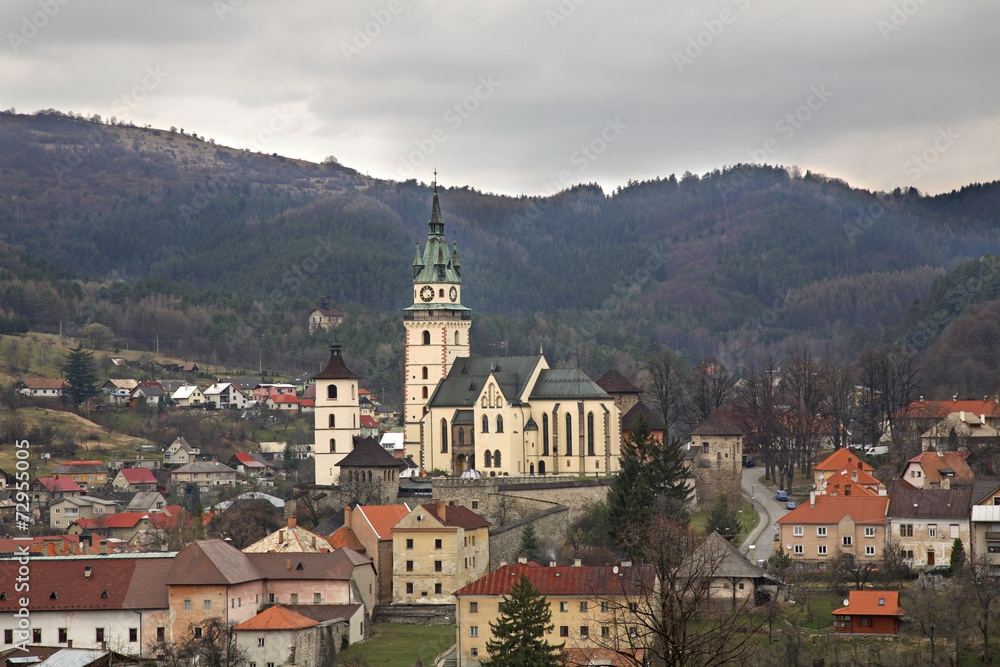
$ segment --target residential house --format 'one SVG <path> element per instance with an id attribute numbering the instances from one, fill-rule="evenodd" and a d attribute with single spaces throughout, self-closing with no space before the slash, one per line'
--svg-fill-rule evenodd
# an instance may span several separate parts
<path id="1" fill-rule="evenodd" d="M 643 614 L 630 606 L 636 598 L 657 585 L 655 573 L 651 565 L 592 566 L 544 567 L 532 562 L 504 566 L 456 591 L 457 659 L 459 667 L 476 666 L 487 657 L 486 645 L 493 639 L 491 627 L 499 618 L 499 605 L 522 575 L 543 595 L 551 613 L 552 628 L 545 637 L 552 644 L 563 644 L 570 665 L 620 664 L 608 661 L 614 649 L 633 653 L 629 664 L 644 664 L 642 646 L 647 639 L 643 625 L 634 614 Z"/>
<path id="2" fill-rule="evenodd" d="M 289 382 L 289 384 L 294 385 L 298 395 L 303 396 L 308 387 L 315 385 L 312 372 L 307 372 L 293 378 Z M 314 399 L 314 391 L 312 396 Z"/>
<path id="3" fill-rule="evenodd" d="M 857 495 L 875 496 L 888 494 L 886 488 L 879 480 L 869 473 L 858 468 L 844 470 L 825 477 L 821 486 L 816 489 L 817 495 L 842 495 L 846 496 Z"/>
<path id="4" fill-rule="evenodd" d="M 184 385 L 175 390 L 171 395 L 171 399 L 176 406 L 181 407 L 201 407 L 208 401 L 200 388 L 194 385 Z"/>
<path id="5" fill-rule="evenodd" d="M 985 398 L 981 401 L 977 400 L 965 400 L 925 401 L 921 396 L 920 400 L 912 402 L 901 417 L 907 421 L 908 430 L 913 433 L 924 433 L 937 423 L 952 414 L 962 412 L 978 416 L 981 422 L 994 429 L 1000 429 L 1000 399 L 995 398 Z"/>
<path id="6" fill-rule="evenodd" d="M 322 297 L 318 308 L 313 311 L 309 316 L 309 330 L 312 334 L 318 327 L 328 331 L 332 328 L 338 327 L 343 321 L 343 314 L 338 310 L 330 307 L 329 302 L 329 297 Z"/>
<path id="7" fill-rule="evenodd" d="M 812 564 L 823 571 L 838 552 L 844 552 L 859 560 L 874 561 L 881 557 L 886 541 L 886 512 L 889 500 L 887 496 L 836 496 L 811 493 L 809 502 L 801 504 L 778 520 L 780 535 L 779 547 L 800 567 Z"/>
<path id="8" fill-rule="evenodd" d="M 127 491 L 133 493 L 143 491 L 153 491 L 157 488 L 158 482 L 150 469 L 142 467 L 140 468 L 124 468 L 120 469 L 111 482 L 112 487 L 118 492 Z"/>
<path id="9" fill-rule="evenodd" d="M 287 393 L 268 396 L 261 401 L 265 409 L 286 412 L 297 413 L 301 411 L 300 400 L 294 393 Z"/>
<path id="10" fill-rule="evenodd" d="M 393 559 L 392 578 L 393 604 L 451 604 L 455 602 L 454 591 L 485 575 L 489 570 L 489 522 L 471 510 L 461 505 L 447 505 L 441 501 L 417 507 L 393 526 Z"/>
<path id="11" fill-rule="evenodd" d="M 83 495 L 84 491 L 74 480 L 68 477 L 57 478 L 53 477 L 39 477 L 30 485 L 30 492 L 32 496 L 32 505 L 41 509 L 47 508 L 52 502 L 56 502 L 64 497 L 75 497 Z"/>
<path id="12" fill-rule="evenodd" d="M 159 491 L 154 490 L 150 491 L 138 491 L 129 502 L 125 509 L 126 512 L 133 512 L 150 513 L 163 511 L 167 506 L 166 498 Z"/>
<path id="13" fill-rule="evenodd" d="M 159 470 L 162 466 L 162 459 L 148 458 L 138 457 L 140 458 L 125 458 L 111 459 L 106 463 L 109 471 L 114 470 L 116 471 L 123 468 L 146 468 L 152 470 Z M 148 448 L 152 451 L 159 451 L 155 445 L 143 446 Z"/>
<path id="14" fill-rule="evenodd" d="M 52 503 L 49 507 L 50 527 L 54 529 L 66 530 L 72 522 L 81 519 L 92 519 L 116 513 L 116 503 L 112 500 L 107 500 L 93 496 L 87 496 L 64 497 L 57 502 Z"/>
<path id="15" fill-rule="evenodd" d="M 197 374 L 199 370 L 197 363 L 193 362 L 187 362 L 181 367 L 181 372 Z"/>
<path id="16" fill-rule="evenodd" d="M 233 468 L 239 473 L 249 478 L 256 478 L 269 471 L 269 466 L 249 453 L 237 452 L 231 458 L 228 462 L 229 467 Z"/>
<path id="17" fill-rule="evenodd" d="M 967 553 L 971 548 L 970 509 L 972 505 L 972 486 L 945 488 L 915 488 L 905 481 L 896 480 L 891 487 L 887 512 L 888 539 L 900 547 L 908 564 L 916 569 L 949 563 L 954 540 L 961 539 Z"/>
<path id="18" fill-rule="evenodd" d="M 82 518 L 71 522 L 66 532 L 79 535 L 86 531 L 97 532 L 106 537 L 120 542 L 124 546 L 134 546 L 140 543 L 142 533 L 157 529 L 153 517 L 158 515 L 135 512 L 124 512 L 120 513 L 106 514 L 92 518 Z"/>
<path id="19" fill-rule="evenodd" d="M 218 384 L 226 383 L 234 385 L 244 393 L 248 397 L 252 396 L 255 389 L 260 383 L 260 381 L 255 379 L 239 378 L 223 378 L 218 380 Z"/>
<path id="20" fill-rule="evenodd" d="M 289 383 L 259 383 L 253 390 L 251 394 L 252 399 L 262 404 L 269 397 L 290 395 L 297 396 L 296 385 Z"/>
<path id="21" fill-rule="evenodd" d="M 105 395 L 107 404 L 117 406 L 126 405 L 131 392 L 138 386 L 138 381 L 134 379 L 119 379 L 114 378 L 107 380 L 101 387 L 101 391 Z"/>
<path id="22" fill-rule="evenodd" d="M 971 509 L 971 534 L 972 546 L 970 550 L 970 555 L 973 561 L 1000 564 L 1000 505 L 988 504 L 976 504 Z"/>
<path id="23" fill-rule="evenodd" d="M 873 477 L 873 468 L 858 457 L 856 453 L 846 448 L 839 448 L 813 467 L 814 479 L 814 484 L 817 491 L 823 494 L 828 479 L 835 476 L 850 475 L 855 470 L 866 474 L 863 476 L 859 474 L 859 478 L 866 480 L 870 478 L 876 481 L 876 488 L 871 489 L 872 485 L 870 481 L 866 484 L 870 489 L 877 491 L 878 480 Z"/>
<path id="24" fill-rule="evenodd" d="M 65 380 L 57 378 L 29 378 L 19 381 L 15 386 L 15 390 L 24 395 L 34 398 L 57 398 L 61 396 L 63 391 L 68 385 Z"/>
<path id="25" fill-rule="evenodd" d="M 334 618 L 323 623 L 281 606 L 272 606 L 233 628 L 234 643 L 251 665 L 301 665 L 311 667 L 332 663 L 332 657 L 340 646 L 340 639 L 344 634 L 343 623 L 335 623 Z M 339 626 L 339 632 L 334 631 L 334 625 Z"/>
<path id="26" fill-rule="evenodd" d="M 375 410 L 375 404 L 367 397 L 362 394 L 359 398 L 359 411 L 361 416 L 366 416 L 374 418 Z"/>
<path id="27" fill-rule="evenodd" d="M 951 413 L 943 419 L 935 424 L 921 435 L 921 443 L 923 451 L 978 451 L 982 448 L 997 444 L 1000 439 L 1000 431 L 993 427 L 988 425 L 977 415 L 971 412 L 960 411 Z"/>
<path id="28" fill-rule="evenodd" d="M 251 400 L 248 395 L 233 383 L 223 382 L 216 382 L 202 392 L 207 403 L 211 403 L 216 409 L 243 409 L 247 407 Z"/>
<path id="29" fill-rule="evenodd" d="M 966 461 L 970 452 L 944 451 L 925 451 L 909 460 L 901 478 L 914 487 L 923 488 L 948 488 L 956 484 L 972 485 L 974 478 L 974 474 Z"/>
<path id="30" fill-rule="evenodd" d="M 399 431 L 383 433 L 380 440 L 380 445 L 389 452 L 396 458 L 402 459 L 405 453 L 404 440 L 404 434 L 400 429 Z"/>
<path id="31" fill-rule="evenodd" d="M 165 464 L 186 464 L 194 461 L 196 456 L 200 453 L 200 448 L 192 447 L 183 436 L 179 436 L 165 449 L 163 459 Z"/>
<path id="32" fill-rule="evenodd" d="M 707 573 L 710 578 L 708 594 L 711 599 L 731 600 L 734 607 L 749 600 L 751 604 L 777 597 L 779 582 L 751 562 L 730 542 L 716 532 L 712 532 L 698 548 L 691 560 Z M 695 576 L 689 572 L 685 576 Z"/>
<path id="33" fill-rule="evenodd" d="M 366 506 L 358 505 L 352 510 L 349 506 L 345 506 L 343 531 L 353 533 L 354 539 L 364 545 L 366 555 L 373 560 L 377 575 L 376 587 L 377 595 L 377 603 L 390 604 L 392 600 L 393 544 L 393 527 L 405 516 L 409 514 L 410 508 L 405 504 L 392 505 Z"/>
<path id="34" fill-rule="evenodd" d="M 841 633 L 866 634 L 898 634 L 904 611 L 899 605 L 899 591 L 850 590 L 848 594 L 848 606 L 830 612 L 835 616 L 834 627 L 835 631 Z"/>
<path id="35" fill-rule="evenodd" d="M 298 444 L 291 444 L 284 442 L 276 441 L 258 442 L 258 453 L 260 460 L 267 461 L 283 461 L 285 457 L 286 449 L 290 450 L 293 458 L 298 459 L 312 458 L 314 454 L 312 443 Z"/>
<path id="36" fill-rule="evenodd" d="M 236 484 L 236 470 L 215 461 L 196 461 L 180 467 L 170 472 L 170 483 L 175 486 L 192 483 L 198 486 L 200 491 L 207 491 L 216 486 L 232 486 Z"/>
<path id="37" fill-rule="evenodd" d="M 85 649 L 113 648 L 116 652 L 137 658 L 152 655 L 151 649 L 156 642 L 173 641 L 166 578 L 174 563 L 174 553 L 145 553 L 140 557 L 130 554 L 108 554 L 93 556 L 31 557 L 31 592 L 27 607 L 30 613 L 30 643 Z M 13 644 L 8 639 L 19 629 L 17 611 L 21 608 L 24 597 L 16 592 L 14 587 L 20 565 L 16 558 L 0 559 L 0 626 L 4 633 L 5 645 Z"/>
<path id="38" fill-rule="evenodd" d="M 379 432 L 380 428 L 378 423 L 372 416 L 361 414 L 360 419 L 360 436 L 363 438 L 368 438 L 377 439 L 379 436 Z"/>
<path id="39" fill-rule="evenodd" d="M 95 460 L 85 460 L 81 461 L 66 461 L 57 467 L 50 473 L 53 478 L 70 478 L 85 490 L 95 487 L 103 487 L 108 481 L 108 471 L 103 462 Z"/>
<path id="40" fill-rule="evenodd" d="M 166 401 L 168 394 L 159 382 L 151 381 L 149 382 L 141 381 L 135 389 L 131 392 L 128 400 L 130 407 L 135 407 L 143 405 L 157 405 Z"/>
<path id="41" fill-rule="evenodd" d="M 699 505 L 703 507 L 712 506 L 718 499 L 720 494 L 725 495 L 734 506 L 738 506 L 741 500 L 742 462 L 743 441 L 746 435 L 745 431 L 732 414 L 723 408 L 712 413 L 707 420 L 694 429 L 691 434 L 691 449 L 694 453 L 691 470 L 696 481 L 696 491 Z"/>

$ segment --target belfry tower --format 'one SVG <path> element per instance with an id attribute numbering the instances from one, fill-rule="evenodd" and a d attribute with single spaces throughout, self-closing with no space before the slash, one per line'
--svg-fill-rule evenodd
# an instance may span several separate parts
<path id="1" fill-rule="evenodd" d="M 439 380 L 443 379 L 456 358 L 470 355 L 471 309 L 461 306 L 461 268 L 455 243 L 449 252 L 445 237 L 444 224 L 441 214 L 435 178 L 433 200 L 427 241 L 422 253 L 418 241 L 413 266 L 413 305 L 404 309 L 405 340 L 404 345 L 405 384 L 404 389 L 404 433 L 405 453 L 411 456 L 424 469 L 424 458 L 422 450 L 422 419 L 427 410 L 426 406 Z"/>

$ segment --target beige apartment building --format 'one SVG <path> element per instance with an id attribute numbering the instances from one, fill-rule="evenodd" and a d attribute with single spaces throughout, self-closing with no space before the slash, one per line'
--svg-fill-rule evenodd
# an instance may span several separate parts
<path id="1" fill-rule="evenodd" d="M 814 566 L 822 570 L 840 552 L 848 553 L 861 560 L 875 560 L 881 557 L 886 541 L 886 514 L 889 496 L 843 496 L 817 495 L 812 492 L 809 503 L 804 503 L 778 520 L 780 531 L 779 548 L 801 567 Z"/>
<path id="2" fill-rule="evenodd" d="M 948 488 L 914 488 L 908 483 L 898 480 L 893 484 L 889 497 L 887 521 L 889 539 L 901 547 L 907 563 L 914 568 L 932 567 L 949 563 L 955 538 L 961 539 L 967 553 L 971 553 L 970 510 L 973 491 L 971 486 Z"/>
<path id="3" fill-rule="evenodd" d="M 485 575 L 489 569 L 489 522 L 464 506 L 450 505 L 439 502 L 418 506 L 393 527 L 393 604 L 451 604 L 455 602 L 453 592 Z"/>

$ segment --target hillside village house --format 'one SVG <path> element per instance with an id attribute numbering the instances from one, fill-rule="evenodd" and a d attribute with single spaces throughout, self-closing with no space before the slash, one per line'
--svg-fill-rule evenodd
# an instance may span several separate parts
<path id="1" fill-rule="evenodd" d="M 119 379 L 113 378 L 106 381 L 101 387 L 101 391 L 105 395 L 107 404 L 112 405 L 119 406 L 127 404 L 130 394 L 138 385 L 138 381 L 134 379 Z"/>
<path id="2" fill-rule="evenodd" d="M 600 566 L 544 567 L 532 562 L 504 566 L 456 591 L 457 653 L 459 667 L 475 666 L 487 658 L 486 645 L 492 638 L 491 624 L 499 618 L 499 604 L 523 574 L 544 597 L 551 611 L 553 628 L 546 638 L 551 644 L 564 644 L 569 664 L 574 665 L 599 664 L 620 664 L 610 661 L 614 656 L 609 647 L 631 653 L 636 662 L 629 660 L 627 664 L 643 664 L 643 648 L 647 639 L 641 622 L 635 621 L 631 605 L 656 586 L 655 572 L 650 565 L 633 566 L 628 562 L 616 567 Z"/>
<path id="3" fill-rule="evenodd" d="M 778 520 L 780 535 L 779 547 L 787 554 L 798 567 L 811 565 L 823 570 L 838 552 L 848 553 L 858 560 L 873 561 L 881 557 L 886 541 L 886 513 L 889 500 L 887 496 L 834 496 L 811 493 L 809 502 L 800 505 Z"/>
<path id="4" fill-rule="evenodd" d="M 914 488 L 904 481 L 896 480 L 891 487 L 887 512 L 887 528 L 889 538 L 903 549 L 904 557 L 911 567 L 922 568 L 949 563 L 954 540 L 960 538 L 968 554 L 971 547 L 970 518 L 972 486 L 948 488 Z"/>
<path id="5" fill-rule="evenodd" d="M 952 413 L 933 426 L 921 435 L 921 442 L 923 451 L 942 451 L 947 450 L 970 451 L 977 451 L 981 448 L 996 443 L 1000 432 L 995 428 L 986 424 L 978 415 L 970 412 L 961 411 Z"/>
<path id="6" fill-rule="evenodd" d="M 194 461 L 196 456 L 200 453 L 200 448 L 192 447 L 182 436 L 178 436 L 166 449 L 163 456 L 165 464 L 186 464 Z"/>
<path id="7" fill-rule="evenodd" d="M 126 491 L 134 493 L 141 491 L 149 491 L 156 490 L 158 483 L 155 477 L 150 469 L 143 467 L 136 468 L 124 468 L 120 469 L 111 482 L 113 488 L 117 491 Z"/>
<path id="8" fill-rule="evenodd" d="M 49 477 L 39 477 L 31 484 L 30 489 L 32 496 L 32 503 L 35 508 L 43 509 L 48 507 L 52 502 L 56 502 L 64 497 L 75 497 L 83 495 L 84 491 L 75 481 L 68 477 L 61 478 Z"/>
<path id="9" fill-rule="evenodd" d="M 191 483 L 197 485 L 200 491 L 207 491 L 216 486 L 232 486 L 236 484 L 236 470 L 215 461 L 196 461 L 180 467 L 170 472 L 170 481 L 173 486 Z"/>
<path id="10" fill-rule="evenodd" d="M 139 382 L 137 387 L 132 390 L 128 400 L 129 404 L 132 408 L 142 405 L 158 405 L 166 400 L 168 394 L 159 382 Z"/>
<path id="11" fill-rule="evenodd" d="M 65 380 L 61 379 L 39 378 L 30 378 L 19 381 L 14 388 L 21 394 L 34 398 L 57 398 L 61 396 L 63 391 L 68 385 Z"/>
<path id="12" fill-rule="evenodd" d="M 483 576 L 489 571 L 489 531 L 490 523 L 472 511 L 460 505 L 450 506 L 441 501 L 416 507 L 393 527 L 393 604 L 451 604 L 455 602 L 454 591 Z"/>
<path id="13" fill-rule="evenodd" d="M 949 488 L 957 483 L 972 484 L 975 475 L 966 461 L 970 452 L 944 451 L 926 451 L 909 460 L 906 467 L 903 471 L 901 478 L 912 486 L 920 488 Z"/>
<path id="14" fill-rule="evenodd" d="M 225 382 L 217 383 L 213 384 L 203 391 L 206 403 L 210 403 L 217 409 L 243 409 L 247 407 L 251 400 L 247 394 L 232 383 Z"/>
<path id="15" fill-rule="evenodd" d="M 126 512 L 159 512 L 164 510 L 167 506 L 165 497 L 156 490 L 145 492 L 137 492 L 129 502 L 125 509 Z"/>
<path id="16" fill-rule="evenodd" d="M 149 514 L 134 512 L 123 512 L 97 516 L 93 518 L 82 518 L 72 522 L 67 529 L 67 533 L 80 535 L 86 531 L 96 532 L 107 538 L 118 541 L 125 546 L 134 546 L 140 543 L 142 534 L 153 530 L 164 529 L 170 517 L 162 513 L 156 514 Z"/>
<path id="17" fill-rule="evenodd" d="M 295 384 L 285 383 L 261 383 L 254 388 L 251 394 L 252 399 L 262 404 L 268 397 L 283 396 L 296 396 L 297 393 Z"/>
<path id="18" fill-rule="evenodd" d="M 95 460 L 85 460 L 83 461 L 67 461 L 58 466 L 52 471 L 51 476 L 57 479 L 62 478 L 70 478 L 85 490 L 94 487 L 103 487 L 108 481 L 108 471 L 103 462 Z"/>
<path id="19" fill-rule="evenodd" d="M 268 472 L 270 468 L 267 464 L 259 460 L 249 453 L 237 452 L 228 460 L 228 465 L 233 468 L 239 473 L 249 478 L 256 478 Z"/>
<path id="20" fill-rule="evenodd" d="M 330 307 L 329 301 L 329 297 L 322 297 L 320 301 L 319 307 L 309 315 L 309 329 L 310 333 L 314 333 L 318 327 L 328 331 L 339 326 L 343 321 L 343 315 L 340 311 Z"/>
<path id="21" fill-rule="evenodd" d="M 181 407 L 199 407 L 204 405 L 208 401 L 200 388 L 194 385 L 184 385 L 175 390 L 171 395 L 171 399 L 176 406 Z"/>
<path id="22" fill-rule="evenodd" d="M 67 529 L 72 522 L 81 519 L 92 519 L 116 513 L 116 503 L 112 500 L 107 500 L 91 496 L 77 496 L 71 497 L 67 496 L 49 506 L 49 513 L 50 527 L 61 531 Z"/>

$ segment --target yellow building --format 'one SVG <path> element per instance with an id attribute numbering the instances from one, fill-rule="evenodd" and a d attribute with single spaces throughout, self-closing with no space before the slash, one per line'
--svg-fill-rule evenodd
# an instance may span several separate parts
<path id="1" fill-rule="evenodd" d="M 450 506 L 438 500 L 434 503 L 418 506 L 393 527 L 393 604 L 451 604 L 455 602 L 452 592 L 485 575 L 489 569 L 489 522 L 467 508 L 459 505 Z"/>
<path id="2" fill-rule="evenodd" d="M 544 567 L 532 562 L 504 566 L 456 591 L 457 652 L 459 667 L 475 666 L 488 657 L 486 645 L 492 639 L 491 626 L 499 618 L 499 605 L 522 574 L 527 576 L 533 587 L 546 597 L 551 613 L 552 630 L 546 638 L 553 645 L 564 644 L 569 665 L 592 664 L 615 664 L 613 651 L 627 651 L 634 654 L 641 663 L 646 638 L 642 623 L 629 611 L 642 606 L 638 600 L 655 590 L 657 578 L 650 565 L 636 566 L 624 562 L 621 566 L 598 566 Z"/>
<path id="3" fill-rule="evenodd" d="M 779 548 L 791 557 L 793 563 L 816 565 L 821 571 L 840 551 L 849 554 L 859 561 L 871 562 L 881 558 L 886 542 L 886 513 L 889 500 L 887 496 L 841 496 L 817 495 L 813 492 L 808 503 L 803 503 L 777 521 L 780 528 L 780 538 Z"/>

